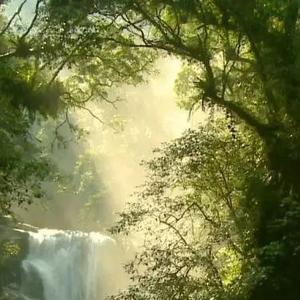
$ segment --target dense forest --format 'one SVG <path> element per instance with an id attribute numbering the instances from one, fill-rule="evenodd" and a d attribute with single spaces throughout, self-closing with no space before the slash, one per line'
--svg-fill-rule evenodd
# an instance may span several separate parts
<path id="1" fill-rule="evenodd" d="M 179 106 L 191 116 L 201 110 L 206 112 L 207 120 L 188 130 L 180 137 L 155 148 L 153 158 L 142 162 L 147 174 L 144 184 L 136 192 L 109 231 L 116 236 L 125 236 L 134 232 L 145 237 L 141 247 L 134 258 L 125 268 L 131 279 L 128 289 L 110 299 L 180 299 L 227 300 L 300 299 L 300 280 L 297 273 L 300 266 L 300 91 L 299 87 L 300 45 L 299 0 L 293 0 L 143 0 L 40 0 L 34 1 L 31 17 L 21 22 L 22 11 L 28 0 L 20 2 L 14 13 L 8 15 L 4 9 L 10 2 L 0 4 L 0 205 L 1 215 L 14 214 L 14 207 L 38 201 L 43 197 L 45 181 L 74 188 L 59 171 L 52 154 L 53 148 L 69 146 L 63 133 L 67 132 L 76 140 L 86 133 L 84 128 L 73 122 L 72 114 L 79 109 L 87 112 L 100 122 L 112 126 L 111 115 L 98 116 L 90 107 L 90 103 L 100 103 L 118 108 L 120 99 L 111 91 L 124 85 L 137 85 L 146 80 L 148 75 L 155 71 L 155 62 L 162 57 L 175 57 L 183 63 L 176 82 Z M 86 187 L 85 196 L 91 199 L 88 212 L 81 218 L 98 219 L 90 213 L 98 200 L 106 196 L 101 187 L 93 185 Z M 79 175 L 91 169 L 88 158 L 84 157 L 77 169 Z M 96 176 L 96 170 L 91 170 L 90 177 Z M 44 127 L 43 135 L 38 129 Z"/>

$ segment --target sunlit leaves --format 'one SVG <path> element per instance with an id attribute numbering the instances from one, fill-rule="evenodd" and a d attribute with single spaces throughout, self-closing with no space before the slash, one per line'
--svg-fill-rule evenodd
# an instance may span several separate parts
<path id="1" fill-rule="evenodd" d="M 145 237 L 144 245 L 134 261 L 126 267 L 137 287 L 128 289 L 127 294 L 119 295 L 120 299 L 140 297 L 144 299 L 197 299 L 234 299 L 245 296 L 249 288 L 254 281 L 252 270 L 257 268 L 255 254 L 249 250 L 253 239 L 254 218 L 247 213 L 247 208 L 242 201 L 248 184 L 247 178 L 253 176 L 262 177 L 265 171 L 262 160 L 256 161 L 255 157 L 247 156 L 256 149 L 259 154 L 258 145 L 253 144 L 251 133 L 233 139 L 229 131 L 221 129 L 224 122 L 219 120 L 217 124 L 201 127 L 197 130 L 188 130 L 184 136 L 166 144 L 155 152 L 155 158 L 144 164 L 149 169 L 146 183 L 137 194 L 137 198 L 120 216 L 122 220 L 113 228 L 113 232 L 141 232 Z"/>

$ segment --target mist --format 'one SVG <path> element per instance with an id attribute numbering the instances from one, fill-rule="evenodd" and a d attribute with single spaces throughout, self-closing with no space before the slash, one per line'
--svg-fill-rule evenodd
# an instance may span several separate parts
<path id="1" fill-rule="evenodd" d="M 55 130 L 59 126 L 59 133 L 68 143 L 62 147 L 54 147 L 50 156 L 51 160 L 55 163 L 61 176 L 65 178 L 66 184 L 50 182 L 44 182 L 43 187 L 46 192 L 43 198 L 34 200 L 32 205 L 14 208 L 17 218 L 24 222 L 40 227 L 82 230 L 98 230 L 102 231 L 111 226 L 137 186 L 143 183 L 145 170 L 140 166 L 140 162 L 151 158 L 152 151 L 162 143 L 179 136 L 190 125 L 187 112 L 179 109 L 176 103 L 177 99 L 174 89 L 174 83 L 182 64 L 178 59 L 169 57 L 159 58 L 154 69 L 158 71 L 150 74 L 145 82 L 136 86 L 124 86 L 112 89 L 109 96 L 113 99 L 117 98 L 121 100 L 114 106 L 108 103 L 90 103 L 88 107 L 103 123 L 90 114 L 85 110 L 76 110 L 69 114 L 72 122 L 87 133 L 81 139 L 77 140 L 66 124 L 60 127 L 61 120 L 47 120 L 37 124 L 33 130 L 35 134 L 43 143 L 47 152 L 55 140 Z M 89 219 L 87 215 L 79 215 L 84 207 L 88 205 L 88 199 L 93 189 L 97 190 L 94 201 L 99 203 L 92 210 L 93 216 Z M 35 1 L 27 1 L 21 12 L 20 19 L 24 23 L 29 22 L 33 15 Z M 9 17 L 14 13 L 20 4 L 21 0 L 15 0 L 5 6 L 5 14 Z M 81 167 L 84 162 L 87 166 L 84 175 Z M 82 186 L 87 182 L 90 186 Z"/>
<path id="2" fill-rule="evenodd" d="M 98 230 L 103 231 L 112 225 L 137 186 L 143 183 L 145 172 L 140 162 L 151 158 L 153 149 L 178 136 L 190 126 L 187 112 L 179 109 L 176 103 L 177 99 L 174 90 L 174 82 L 182 63 L 174 58 L 160 58 L 156 64 L 157 73 L 149 75 L 147 82 L 134 86 L 123 86 L 111 91 L 111 97 L 122 99 L 114 106 L 108 103 L 91 103 L 88 107 L 97 117 L 92 116 L 87 110 L 77 110 L 72 113 L 72 120 L 76 125 L 85 130 L 86 134 L 80 139 L 69 142 L 65 148 L 54 148 L 51 157 L 63 175 L 75 178 L 66 188 L 62 188 L 57 184 L 48 182 L 43 184 L 47 194 L 41 199 L 37 200 L 30 206 L 16 209 L 17 216 L 24 222 L 40 227 L 80 230 Z M 53 131 L 58 124 L 48 121 L 35 129 L 38 136 L 46 136 L 48 140 L 47 148 L 54 139 Z M 97 189 L 95 196 L 97 205 L 91 207 L 90 218 L 88 214 L 79 217 L 80 211 L 88 206 L 87 199 L 92 189 Z M 66 125 L 61 129 L 61 133 L 67 141 L 71 135 Z M 83 172 L 81 166 L 88 163 L 87 169 Z M 101 119 L 102 123 L 97 119 Z"/>

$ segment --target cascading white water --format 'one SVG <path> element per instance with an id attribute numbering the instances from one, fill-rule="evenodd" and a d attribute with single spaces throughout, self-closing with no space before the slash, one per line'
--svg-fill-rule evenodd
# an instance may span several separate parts
<path id="1" fill-rule="evenodd" d="M 114 282 L 116 247 L 114 240 L 98 233 L 87 233 L 71 231 L 66 231 L 43 229 L 36 232 L 30 232 L 29 239 L 29 250 L 27 258 L 22 262 L 23 273 L 22 292 L 25 299 L 52 300 L 101 300 L 105 297 L 107 290 L 111 288 L 113 282 Z"/>

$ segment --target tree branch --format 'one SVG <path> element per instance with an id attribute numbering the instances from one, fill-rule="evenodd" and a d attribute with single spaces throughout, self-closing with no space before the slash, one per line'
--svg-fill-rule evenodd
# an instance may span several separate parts
<path id="1" fill-rule="evenodd" d="M 20 38 L 22 40 L 29 34 L 33 27 L 38 17 L 39 11 L 39 7 L 43 0 L 37 0 L 35 8 L 35 11 L 34 16 L 29 26 L 25 32 L 24 32 Z"/>
<path id="2" fill-rule="evenodd" d="M 84 106 L 77 103 L 73 105 L 76 107 L 84 110 L 85 110 L 94 118 L 100 122 L 101 124 L 105 124 L 106 123 L 102 120 L 96 115 L 88 108 Z"/>

